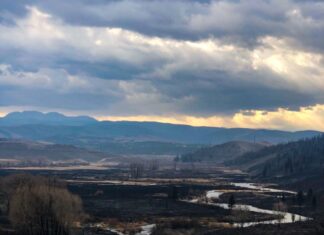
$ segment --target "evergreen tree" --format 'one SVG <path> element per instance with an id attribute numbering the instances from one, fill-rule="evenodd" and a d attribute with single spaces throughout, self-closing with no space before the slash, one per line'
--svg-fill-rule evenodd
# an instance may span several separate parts
<path id="1" fill-rule="evenodd" d="M 304 196 L 303 191 L 299 190 L 301 191 L 298 191 L 297 196 L 297 202 L 300 207 L 304 202 Z"/>
<path id="2" fill-rule="evenodd" d="M 307 200 L 310 201 L 312 200 L 313 196 L 313 190 L 314 189 L 310 188 L 307 193 Z"/>
<path id="3" fill-rule="evenodd" d="M 312 205 L 313 209 L 316 209 L 317 205 L 317 200 L 316 196 L 313 196 L 312 201 Z"/>
<path id="4" fill-rule="evenodd" d="M 236 202 L 235 203 L 235 198 L 233 194 L 231 194 L 228 201 L 228 205 L 231 210 L 234 206 Z"/>

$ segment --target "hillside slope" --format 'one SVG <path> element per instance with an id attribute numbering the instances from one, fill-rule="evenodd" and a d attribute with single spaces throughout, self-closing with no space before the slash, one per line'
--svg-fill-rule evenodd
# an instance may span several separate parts
<path id="1" fill-rule="evenodd" d="M 246 170 L 255 176 L 266 178 L 291 177 L 297 179 L 311 177 L 315 175 L 324 175 L 324 134 L 316 137 L 311 138 L 285 144 L 281 144 L 264 148 L 259 151 L 251 153 L 247 153 L 236 159 L 231 161 L 227 161 L 226 164 L 232 166 L 239 167 Z"/>
<path id="2" fill-rule="evenodd" d="M 0 158 L 3 159 L 28 160 L 47 160 L 54 161 L 67 160 L 80 159 L 91 162 L 100 160 L 108 156 L 107 154 L 91 151 L 85 149 L 79 148 L 69 145 L 53 144 L 31 141 L 27 140 L 11 139 L 0 139 Z"/>
<path id="3" fill-rule="evenodd" d="M 209 147 L 201 148 L 195 152 L 187 154 L 181 156 L 181 160 L 185 162 L 207 162 L 222 163 L 222 162 L 235 159 L 249 152 L 256 152 L 269 145 L 265 143 L 254 143 L 242 141 L 233 141 L 222 144 Z"/>

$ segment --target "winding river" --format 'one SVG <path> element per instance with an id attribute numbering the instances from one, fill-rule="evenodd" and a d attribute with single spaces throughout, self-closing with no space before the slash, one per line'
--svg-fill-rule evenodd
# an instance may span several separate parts
<path id="1" fill-rule="evenodd" d="M 156 226 L 155 224 L 149 224 L 147 225 L 141 226 L 141 231 L 135 234 L 136 235 L 151 235 L 151 234 Z M 108 227 L 103 223 L 95 223 L 97 224 L 93 224 L 92 227 L 97 227 L 104 228 L 106 230 L 116 234 L 117 235 L 126 235 L 126 234 L 119 231 L 115 229 Z"/>
<path id="2" fill-rule="evenodd" d="M 238 223 L 234 223 L 233 226 L 238 227 L 247 227 L 256 225 L 261 224 L 269 224 L 288 223 L 292 223 L 296 222 L 301 221 L 311 220 L 311 218 L 296 214 L 280 211 L 266 209 L 262 209 L 251 205 L 238 204 L 234 205 L 232 209 L 237 210 L 245 210 L 259 213 L 275 215 L 279 215 L 280 219 L 269 220 L 263 221 L 254 222 Z M 251 183 L 231 183 L 231 185 L 245 189 L 248 189 L 254 192 L 266 192 L 281 193 L 296 194 L 296 192 L 292 191 L 276 189 L 265 187 L 264 186 Z M 215 190 L 211 190 L 206 192 L 206 199 L 218 199 L 220 196 L 229 191 Z M 226 209 L 230 209 L 228 204 L 224 203 L 214 203 L 209 200 L 204 204 L 214 205 Z M 200 203 L 198 199 L 194 199 L 189 202 L 194 203 Z M 235 193 L 235 189 L 233 192 Z"/>
<path id="3" fill-rule="evenodd" d="M 186 202 L 201 204 L 206 204 L 220 207 L 224 209 L 230 209 L 229 205 L 225 203 L 215 203 L 210 201 L 213 199 L 219 199 L 220 196 L 225 193 L 232 192 L 232 193 L 245 191 L 246 192 L 265 192 L 278 193 L 296 194 L 296 192 L 292 191 L 269 188 L 264 186 L 251 183 L 230 183 L 232 185 L 243 189 L 241 190 L 211 190 L 206 192 L 206 197 L 208 200 L 204 202 L 204 200 L 199 200 L 202 198 L 196 198 Z M 256 225 L 261 224 L 267 224 L 290 223 L 294 223 L 294 222 L 311 220 L 312 219 L 301 215 L 280 211 L 259 208 L 251 205 L 243 204 L 235 204 L 231 209 L 236 210 L 240 210 L 253 212 L 274 215 L 279 215 L 280 219 L 267 220 L 263 221 L 252 222 L 236 223 L 230 225 L 237 227 L 247 227 Z M 135 234 L 137 235 L 150 235 L 155 227 L 155 224 L 149 224 L 141 227 L 142 231 Z M 106 228 L 107 230 L 115 233 L 119 235 L 126 235 L 118 231 L 110 228 Z M 103 226 L 101 224 L 96 226 Z"/>

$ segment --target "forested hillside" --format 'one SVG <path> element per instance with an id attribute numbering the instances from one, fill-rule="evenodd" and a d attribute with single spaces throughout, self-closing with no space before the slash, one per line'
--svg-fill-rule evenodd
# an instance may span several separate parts
<path id="1" fill-rule="evenodd" d="M 273 146 L 267 147 L 257 152 L 250 152 L 234 160 L 225 162 L 228 165 L 240 167 L 256 176 L 267 177 L 293 176 L 298 178 L 302 177 L 304 178 L 316 175 L 322 175 L 324 168 L 324 134 L 316 137 L 311 138 L 285 144 L 280 144 Z"/>
<path id="2" fill-rule="evenodd" d="M 181 161 L 188 162 L 208 162 L 221 163 L 224 161 L 232 160 L 249 152 L 253 152 L 258 151 L 270 144 L 264 143 L 255 143 L 243 141 L 232 141 L 227 143 L 226 143 L 209 147 L 200 148 L 200 149 L 192 153 L 185 154 L 181 156 Z"/>

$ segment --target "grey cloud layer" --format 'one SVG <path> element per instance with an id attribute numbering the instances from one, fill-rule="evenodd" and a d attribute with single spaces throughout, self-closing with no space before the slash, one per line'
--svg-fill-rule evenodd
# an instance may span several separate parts
<path id="1" fill-rule="evenodd" d="M 261 109 L 272 110 L 281 107 L 293 109 L 318 103 L 324 103 L 324 71 L 323 67 L 324 37 L 324 3 L 320 1 L 233 1 L 166 1 L 148 1 L 140 0 L 112 1 L 106 0 L 94 1 L 82 0 L 60 1 L 41 1 L 37 0 L 15 1 L 3 0 L 0 10 L 0 105 L 35 106 L 66 109 L 75 108 L 116 115 L 132 115 L 139 114 L 150 115 L 174 113 L 196 115 L 230 114 L 243 110 Z"/>
<path id="2" fill-rule="evenodd" d="M 9 0 L 7 4 L 3 4 L 6 11 L 19 15 L 23 14 L 24 4 L 33 5 L 60 18 L 69 24 L 88 26 L 111 27 L 120 27 L 153 36 L 174 37 L 172 38 L 195 40 L 207 37 L 211 35 L 240 43 L 255 44 L 258 37 L 266 35 L 289 36 L 298 38 L 300 43 L 306 46 L 324 48 L 319 36 L 323 36 L 324 4 L 320 1 L 295 1 L 291 0 L 285 1 L 276 0 L 266 1 L 253 0 L 247 1 L 238 1 L 234 0 L 220 1 L 176 0 L 172 1 L 164 0 L 156 0 L 148 1 L 144 0 L 98 1 L 87 1 L 81 0 L 61 1 L 51 0 L 47 1 L 33 0 L 26 0 L 16 4 Z M 297 18 L 292 16 L 294 9 L 301 11 Z"/>

